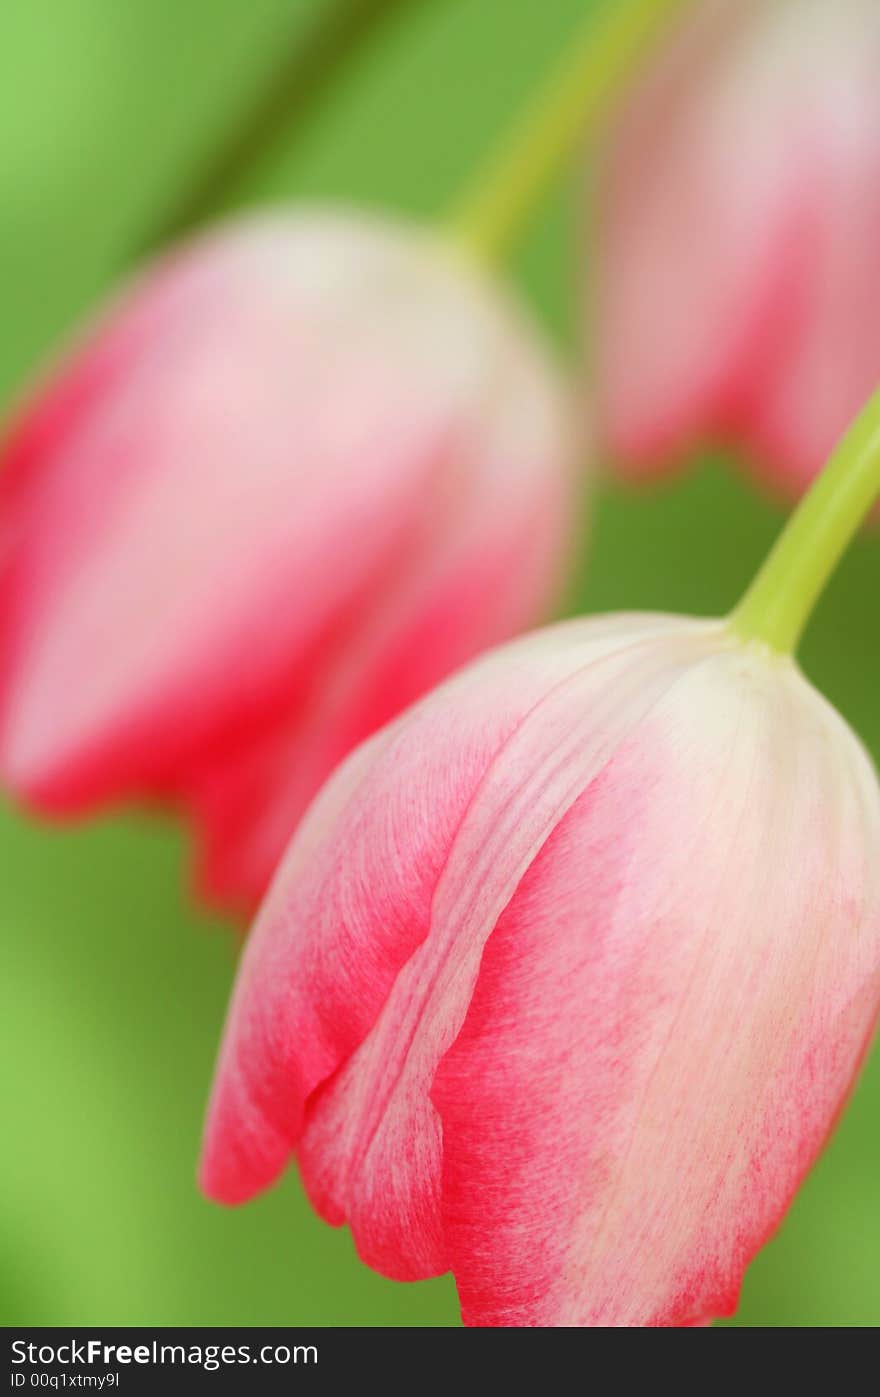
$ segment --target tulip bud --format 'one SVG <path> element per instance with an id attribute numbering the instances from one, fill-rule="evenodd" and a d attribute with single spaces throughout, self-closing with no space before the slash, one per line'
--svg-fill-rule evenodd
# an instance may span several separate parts
<path id="1" fill-rule="evenodd" d="M 0 772 L 7 785 L 39 810 L 67 815 L 125 796 L 170 799 L 188 806 L 202 835 L 205 883 L 221 898 L 257 901 L 301 812 L 329 771 L 350 748 L 467 658 L 535 619 L 553 591 L 570 512 L 573 435 L 568 398 L 552 356 L 518 306 L 483 271 L 427 232 L 353 211 L 305 210 L 255 216 L 200 238 L 147 271 L 64 360 L 16 421 L 6 444 L 0 513 Z"/>
<path id="2" fill-rule="evenodd" d="M 598 408 L 605 445 L 622 470 L 635 477 L 666 471 L 692 447 L 708 440 L 742 448 L 760 477 L 778 494 L 798 495 L 817 473 L 837 439 L 880 377 L 880 83 L 880 7 L 872 0 L 712 0 L 700 5 L 623 109 L 604 151 L 596 198 L 598 222 L 594 360 L 599 375 Z"/>
<path id="3" fill-rule="evenodd" d="M 295 836 L 244 953 L 207 1124 L 201 1183 L 210 1197 L 233 1204 L 269 1185 L 296 1155 L 315 1208 L 331 1223 L 349 1222 L 362 1259 L 401 1280 L 454 1272 L 466 1323 L 478 1325 L 691 1325 L 733 1312 L 745 1266 L 773 1231 L 831 1128 L 863 1055 L 880 1005 L 880 789 L 867 757 L 845 724 L 788 659 L 740 638 L 729 623 L 657 616 L 620 616 L 568 622 L 507 645 L 467 668 L 357 750 L 327 784 Z"/>

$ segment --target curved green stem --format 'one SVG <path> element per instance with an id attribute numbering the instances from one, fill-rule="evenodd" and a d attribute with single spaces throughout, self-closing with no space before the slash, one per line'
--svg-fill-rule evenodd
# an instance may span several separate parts
<path id="1" fill-rule="evenodd" d="M 880 392 L 879 388 L 838 446 L 825 469 L 795 511 L 731 618 L 731 625 L 741 637 L 761 641 L 783 654 L 793 654 L 815 605 L 848 544 L 880 494 Z"/>
<path id="2" fill-rule="evenodd" d="M 602 121 L 648 49 L 687 0 L 605 0 L 599 14 L 591 14 L 560 68 L 505 142 L 495 159 L 472 182 L 451 224 L 454 236 L 489 259 L 503 252 L 572 150 Z"/>

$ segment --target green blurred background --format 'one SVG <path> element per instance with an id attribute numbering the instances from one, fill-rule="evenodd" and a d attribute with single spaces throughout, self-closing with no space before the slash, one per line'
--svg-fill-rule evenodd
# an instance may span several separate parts
<path id="1" fill-rule="evenodd" d="M 201 1116 L 236 954 L 235 930 L 201 913 L 187 892 L 185 839 L 173 825 L 132 813 L 77 828 L 36 827 L 6 808 L 0 814 L 0 914 L 4 966 L 0 1002 L 5 1147 L 0 1165 L 0 1316 L 6 1324 L 302 1324 L 449 1325 L 459 1322 L 452 1281 L 396 1286 L 360 1265 L 347 1235 L 312 1217 L 295 1177 L 245 1209 L 225 1212 L 200 1199 L 193 1183 Z M 265 85 L 279 56 L 339 0 L 5 0 L 0 13 L 0 387 L 7 396 L 53 343 L 116 277 L 129 252 L 186 188 Z M 250 172 L 238 197 L 343 196 L 438 215 L 574 29 L 587 0 L 407 0 Z M 779 517 L 728 463 L 705 460 L 682 482 L 647 495 L 599 486 L 568 607 L 592 610 L 641 606 L 712 614 L 731 605 L 778 528 Z M 796 1201 L 787 1222 L 748 1274 L 737 1323 L 749 1325 L 875 1325 L 880 1323 L 880 1057 L 875 1053 L 830 1148 Z M 814 621 L 803 655 L 805 668 L 880 757 L 880 542 L 870 537 L 853 548 Z M 578 191 L 560 188 L 535 221 L 514 268 L 524 290 L 561 344 L 574 341 L 571 213 Z"/>

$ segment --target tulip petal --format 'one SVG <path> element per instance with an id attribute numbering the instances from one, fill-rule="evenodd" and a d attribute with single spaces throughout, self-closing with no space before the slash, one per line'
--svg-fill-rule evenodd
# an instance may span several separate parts
<path id="1" fill-rule="evenodd" d="M 286 681 L 290 663 L 318 644 L 343 604 L 368 585 L 428 478 L 440 444 L 437 403 L 415 394 L 390 410 L 390 394 L 362 364 L 348 388 L 349 420 L 357 423 L 357 437 L 333 414 L 314 412 L 316 397 L 332 397 L 344 351 L 313 340 L 291 287 L 268 275 L 289 262 L 300 276 L 319 275 L 322 255 L 315 229 L 307 228 L 297 247 L 273 248 L 271 231 L 259 230 L 246 250 L 219 242 L 212 255 L 222 264 L 209 279 L 198 255 L 179 265 L 175 274 L 186 283 L 168 305 L 174 311 L 136 361 L 115 372 L 114 394 L 105 400 L 87 396 L 75 424 L 67 416 L 55 444 L 43 441 L 49 464 L 35 490 L 38 498 L 9 569 L 14 666 L 4 708 L 3 753 L 7 776 L 16 788 L 58 786 L 46 799 L 75 804 L 97 777 L 110 787 L 148 774 L 129 768 L 161 758 L 169 771 L 234 715 L 242 723 L 265 687 Z M 351 474 L 352 452 L 370 451 L 370 470 Z M 220 284 L 223 293 L 217 305 L 206 293 Z"/>
<path id="2" fill-rule="evenodd" d="M 747 382 L 753 382 L 773 363 L 796 311 L 806 232 L 800 166 L 775 118 L 774 48 L 762 31 L 760 48 L 754 35 L 755 5 L 715 0 L 695 12 L 624 113 L 606 153 L 598 195 L 600 280 L 596 284 L 600 431 L 617 465 L 635 476 L 649 474 L 689 451 L 699 437 L 727 423 Z"/>
<path id="3" fill-rule="evenodd" d="M 207 1127 L 202 1170 L 204 1191 L 223 1202 L 239 1202 L 269 1184 L 284 1166 L 300 1136 L 307 1099 L 353 1053 L 371 1030 L 399 973 L 427 933 L 434 890 L 464 813 L 485 770 L 534 704 L 553 685 L 584 662 L 584 623 L 569 623 L 514 644 L 476 664 L 361 748 L 343 765 L 307 814 L 248 942 L 226 1032 Z M 587 629 L 596 649 L 619 647 L 623 638 L 674 623 L 636 617 L 629 625 L 597 623 Z"/>
<path id="4" fill-rule="evenodd" d="M 442 1148 L 438 1121 L 428 1095 L 436 1067 L 461 1027 L 477 977 L 483 946 L 538 850 L 614 749 L 703 645 L 715 644 L 717 625 L 681 624 L 679 641 L 654 631 L 610 650 L 585 651 L 579 670 L 558 682 L 526 715 L 486 769 L 452 841 L 433 894 L 425 940 L 401 970 L 369 1036 L 311 1104 L 298 1158 L 314 1204 L 329 1221 L 349 1220 L 360 1255 L 370 1266 L 401 1280 L 440 1273 L 449 1266 L 438 1207 Z"/>
<path id="5" fill-rule="evenodd" d="M 558 469 L 534 470 L 540 460 L 570 461 L 574 453 L 568 422 L 551 378 L 542 387 L 513 336 L 505 353 L 498 356 L 499 391 L 506 408 L 478 421 L 460 444 L 453 485 L 433 510 L 421 512 L 421 524 L 375 590 L 368 612 L 359 612 L 328 649 L 294 712 L 195 776 L 186 798 L 201 833 L 201 890 L 224 903 L 252 908 L 262 895 L 293 831 L 314 792 L 348 752 L 482 648 L 487 637 L 503 638 L 524 628 L 534 611 L 535 598 L 551 591 L 560 562 L 560 543 L 568 530 Z"/>
<path id="6" fill-rule="evenodd" d="M 811 143 L 814 249 L 806 279 L 803 312 L 782 360 L 757 388 L 754 406 L 742 428 L 761 470 L 786 494 L 799 496 L 822 467 L 842 433 L 875 388 L 880 368 L 880 99 L 876 75 L 880 67 L 880 14 L 874 6 L 860 12 L 866 23 L 858 23 L 850 4 L 830 8 L 839 22 L 825 37 L 821 54 L 812 70 L 816 80 L 804 84 L 801 143 Z"/>
<path id="7" fill-rule="evenodd" d="M 736 650 L 694 668 L 652 710 L 564 819 L 538 855 L 486 946 L 464 1027 L 436 1073 L 432 1092 L 443 1139 L 442 1224 L 466 1323 L 481 1325 L 688 1325 L 732 1312 L 745 1265 L 775 1226 L 831 1126 L 866 1045 L 880 993 L 880 934 L 876 850 L 880 825 L 876 779 L 852 736 L 791 668 Z"/>

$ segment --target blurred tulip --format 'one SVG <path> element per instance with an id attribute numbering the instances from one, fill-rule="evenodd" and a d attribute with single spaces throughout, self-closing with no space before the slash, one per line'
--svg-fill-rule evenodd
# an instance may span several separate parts
<path id="1" fill-rule="evenodd" d="M 535 619 L 553 591 L 572 505 L 573 432 L 568 398 L 551 355 L 517 305 L 480 270 L 427 232 L 361 213 L 317 209 L 252 217 L 200 238 L 146 272 L 63 363 L 14 424 L 4 451 L 0 521 L 0 770 L 7 786 L 39 810 L 68 815 L 119 797 L 155 796 L 187 805 L 201 830 L 205 885 L 218 897 L 246 904 L 258 899 L 300 814 L 331 768 L 351 747 L 468 657 Z"/>
<path id="2" fill-rule="evenodd" d="M 741 447 L 761 478 L 777 493 L 798 495 L 818 471 L 837 438 L 880 377 L 880 9 L 874 0 L 706 0 L 622 112 L 605 152 L 596 197 L 598 224 L 594 357 L 600 382 L 599 407 L 604 446 L 624 472 L 636 478 L 665 471 L 697 444 L 708 439 Z"/>
<path id="3" fill-rule="evenodd" d="M 738 638 L 726 623 L 654 616 L 620 616 L 565 623 L 506 646 L 468 668 L 357 750 L 326 785 L 294 839 L 244 953 L 207 1125 L 201 1180 L 210 1197 L 235 1204 L 273 1182 L 295 1152 L 314 1205 L 331 1224 L 349 1221 L 362 1259 L 392 1278 L 411 1279 L 454 1271 L 466 1323 L 484 1325 L 690 1325 L 733 1311 L 745 1266 L 776 1226 L 832 1126 L 865 1050 L 880 1002 L 880 792 L 870 763 L 844 723 L 788 660 Z"/>

